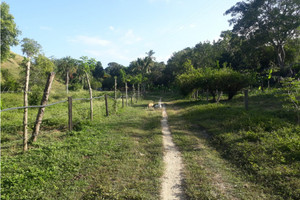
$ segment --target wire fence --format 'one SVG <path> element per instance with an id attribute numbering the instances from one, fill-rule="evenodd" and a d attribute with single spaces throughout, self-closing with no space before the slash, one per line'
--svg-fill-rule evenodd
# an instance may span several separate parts
<path id="1" fill-rule="evenodd" d="M 17 107 L 7 108 L 0 110 L 1 116 L 1 150 L 13 152 L 19 151 L 22 147 L 23 133 L 23 113 L 25 108 L 28 108 L 28 134 L 32 133 L 36 120 L 39 108 L 46 108 L 42 122 L 41 132 L 51 132 L 56 131 L 64 132 L 68 130 L 69 118 L 69 113 L 70 111 L 68 107 L 69 101 L 67 100 L 62 100 L 45 105 L 21 106 Z M 110 115 L 111 114 L 115 113 L 117 109 L 121 108 L 122 104 L 122 98 L 125 103 L 125 96 L 121 95 L 116 98 L 107 95 L 107 106 L 105 102 L 105 95 L 90 98 L 76 98 L 72 99 L 72 121 L 75 131 L 79 127 L 81 123 L 90 119 L 90 101 L 93 100 L 93 118 L 98 119 L 107 115 L 107 109 Z M 136 95 L 130 94 L 128 100 L 132 98 L 136 99 Z M 123 107 L 127 105 L 123 103 Z"/>

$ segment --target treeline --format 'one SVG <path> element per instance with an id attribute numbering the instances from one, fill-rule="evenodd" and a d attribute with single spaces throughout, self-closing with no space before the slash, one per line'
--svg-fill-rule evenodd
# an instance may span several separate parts
<path id="1" fill-rule="evenodd" d="M 135 59 L 127 67 L 115 62 L 109 63 L 107 67 L 103 67 L 101 62 L 93 59 L 93 63 L 83 67 L 82 59 L 77 60 L 71 57 L 66 57 L 58 59 L 49 59 L 39 53 L 32 58 L 32 73 L 30 74 L 31 88 L 41 84 L 49 71 L 56 71 L 60 78 L 66 85 L 66 90 L 89 89 L 88 78 L 89 77 L 90 87 L 95 90 L 113 90 L 115 85 L 115 77 L 117 81 L 117 87 L 121 90 L 127 86 L 132 89 L 140 84 L 143 90 L 178 89 L 187 94 L 198 88 L 209 91 L 214 98 L 217 91 L 227 93 L 232 92 L 228 96 L 229 100 L 241 87 L 252 85 L 262 89 L 279 84 L 281 79 L 285 77 L 291 77 L 296 79 L 300 77 L 300 49 L 299 28 L 300 24 L 299 3 L 295 0 L 288 0 L 284 1 L 276 0 L 268 1 L 249 0 L 239 2 L 224 13 L 232 17 L 228 22 L 233 25 L 233 30 L 223 31 L 220 35 L 220 40 L 211 42 L 207 41 L 198 43 L 193 47 L 189 47 L 174 53 L 166 63 L 156 61 L 153 50 L 146 52 L 145 57 Z M 16 28 L 12 17 L 2 17 L 8 14 L 8 6 L 4 1 L 1 5 L 1 20 L 10 19 L 10 28 L 14 34 L 10 34 L 12 39 L 8 43 L 8 47 L 17 43 L 15 36 L 21 33 Z M 13 80 L 8 71 L 2 70 L 4 81 L 2 85 L 2 90 L 9 89 L 13 90 L 20 89 L 23 84 L 18 84 L 17 80 Z M 2 46 L 3 41 L 1 41 L 1 63 L 10 57 Z M 1 28 L 1 37 L 6 34 Z M 90 63 L 92 59 L 86 58 Z"/>

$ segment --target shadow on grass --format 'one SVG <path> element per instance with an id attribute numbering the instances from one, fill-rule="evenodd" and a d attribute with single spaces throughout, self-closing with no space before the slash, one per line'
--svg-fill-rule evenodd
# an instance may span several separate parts
<path id="1" fill-rule="evenodd" d="M 251 174 L 256 176 L 250 176 L 253 181 L 258 181 L 269 187 L 273 188 L 274 192 L 285 197 L 298 197 L 299 193 L 296 189 L 300 184 L 298 175 L 299 171 L 297 167 L 300 160 L 299 151 L 299 147 L 297 147 L 297 139 L 299 142 L 299 132 L 300 128 L 296 125 L 292 114 L 282 110 L 278 98 L 267 95 L 267 97 L 253 96 L 249 98 L 252 105 L 249 110 L 245 110 L 243 106 L 242 97 L 238 97 L 232 101 L 223 101 L 219 104 L 212 104 L 205 101 L 191 101 L 185 100 L 172 102 L 168 103 L 170 108 L 176 110 L 175 114 L 169 115 L 170 122 L 173 123 L 174 129 L 178 128 L 180 131 L 173 130 L 181 138 L 185 135 L 184 130 L 197 137 L 206 140 L 210 146 L 218 150 L 225 159 Z M 188 147 L 184 146 L 185 151 L 197 151 L 202 150 L 192 145 Z"/>

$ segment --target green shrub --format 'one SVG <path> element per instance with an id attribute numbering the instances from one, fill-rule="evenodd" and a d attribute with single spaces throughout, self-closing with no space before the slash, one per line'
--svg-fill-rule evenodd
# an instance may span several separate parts
<path id="1" fill-rule="evenodd" d="M 29 97 L 28 99 L 29 105 L 40 105 L 42 99 L 43 93 L 43 91 L 39 86 L 35 85 L 31 88 L 31 92 L 29 93 Z"/>
<path id="2" fill-rule="evenodd" d="M 222 91 L 228 95 L 229 100 L 233 98 L 237 93 L 237 92 L 250 85 L 252 81 L 250 74 L 243 74 L 234 70 L 230 68 L 226 68 L 218 69 L 208 68 L 192 69 L 185 73 L 177 77 L 177 83 L 180 87 L 183 94 L 187 94 L 194 90 L 200 88 L 204 90 L 208 90 L 215 100 L 216 95 L 217 91 Z"/>
<path id="3" fill-rule="evenodd" d="M 2 76 L 1 78 L 4 80 L 2 84 L 1 85 L 1 91 L 17 91 L 20 87 L 20 85 L 8 70 L 9 69 L 3 69 L 5 70 L 1 70 Z"/>
<path id="4" fill-rule="evenodd" d="M 102 83 L 99 81 L 95 79 L 94 78 L 91 82 L 91 85 L 92 89 L 97 90 L 101 88 L 102 87 Z"/>
<path id="5" fill-rule="evenodd" d="M 82 85 L 79 83 L 73 83 L 69 86 L 69 90 L 73 91 L 77 91 L 81 89 L 82 89 Z"/>

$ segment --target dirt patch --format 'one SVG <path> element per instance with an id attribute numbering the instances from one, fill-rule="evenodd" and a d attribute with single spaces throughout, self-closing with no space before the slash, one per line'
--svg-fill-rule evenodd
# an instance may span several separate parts
<path id="1" fill-rule="evenodd" d="M 181 155 L 177 148 L 173 142 L 171 133 L 169 129 L 167 118 L 167 113 L 165 108 L 163 105 L 162 110 L 162 115 L 163 119 L 161 121 L 163 137 L 164 155 L 165 170 L 162 179 L 162 184 L 161 199 L 164 200 L 182 200 L 186 199 L 183 190 L 183 175 L 182 177 L 183 169 L 183 165 Z"/>

